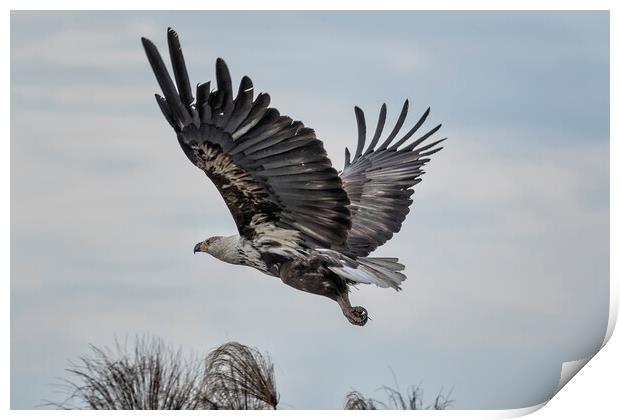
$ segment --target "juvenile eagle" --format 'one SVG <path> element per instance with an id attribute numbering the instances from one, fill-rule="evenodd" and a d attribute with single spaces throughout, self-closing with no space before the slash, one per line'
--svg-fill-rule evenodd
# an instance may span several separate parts
<path id="1" fill-rule="evenodd" d="M 404 105 L 394 128 L 379 146 L 386 119 L 386 105 L 382 105 L 374 135 L 366 148 L 366 125 L 363 111 L 355 106 L 358 131 L 357 147 L 353 156 L 346 148 L 344 169 L 339 173 L 333 168 L 322 143 L 311 129 L 270 107 L 270 96 L 266 93 L 254 94 L 252 82 L 246 75 L 242 78 L 235 98 L 228 67 L 220 57 L 216 62 L 217 89 L 212 90 L 209 82 L 198 84 L 194 99 L 179 40 L 175 31 L 169 28 L 167 38 L 176 88 L 157 49 L 151 41 L 142 37 L 142 43 L 163 95 L 155 95 L 161 111 L 176 133 L 180 146 L 192 163 L 206 173 L 222 195 L 236 224 L 239 234 L 225 237 L 215 236 L 197 244 L 193 252 L 205 252 L 227 263 L 245 265 L 279 278 L 286 284 L 302 291 L 325 296 L 336 301 L 349 321 L 356 325 L 364 325 L 368 318 L 366 309 L 359 306 L 352 307 L 349 301 L 349 286 L 364 283 L 400 290 L 400 284 L 407 278 L 402 272 L 405 267 L 395 258 L 367 256 L 399 231 L 412 203 L 413 186 L 421 181 L 422 168 L 441 147 L 436 147 L 443 139 L 421 145 L 442 126 L 435 127 L 412 142 L 407 142 L 420 128 L 429 114 L 429 108 L 406 134 L 394 142 L 407 116 L 408 100 Z"/>

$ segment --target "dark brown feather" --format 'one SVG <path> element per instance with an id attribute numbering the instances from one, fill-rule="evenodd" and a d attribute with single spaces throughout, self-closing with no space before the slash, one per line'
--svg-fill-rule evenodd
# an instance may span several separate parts
<path id="1" fill-rule="evenodd" d="M 345 149 L 345 167 L 341 174 L 344 188 L 351 202 L 350 206 L 352 226 L 345 245 L 340 250 L 350 256 L 364 257 L 391 238 L 393 234 L 399 231 L 409 211 L 413 191 L 412 187 L 421 181 L 422 166 L 430 160 L 425 157 L 437 152 L 440 148 L 432 149 L 445 139 L 438 140 L 422 147 L 416 148 L 438 130 L 440 126 L 434 128 L 414 142 L 399 149 L 423 124 L 428 116 L 430 108 L 426 110 L 410 131 L 390 147 L 389 146 L 400 130 L 407 114 L 409 101 L 406 101 L 394 128 L 378 150 L 373 150 L 380 137 L 386 117 L 385 104 L 382 106 L 375 135 L 365 152 L 357 150 L 354 159 L 350 162 L 348 149 Z M 363 116 L 361 110 L 357 112 L 360 131 L 358 138 L 358 150 L 361 139 L 365 134 L 365 127 L 361 127 L 360 120 Z"/>
<path id="2" fill-rule="evenodd" d="M 192 118 L 184 106 L 192 94 L 187 92 L 189 81 L 178 38 L 172 30 L 169 34 L 170 51 L 178 87 L 183 93 L 179 95 L 154 45 L 148 40 L 143 41 L 147 55 L 166 99 L 157 99 L 162 111 L 176 131 L 183 150 L 191 161 L 206 173 L 216 186 L 224 199 L 242 236 L 251 239 L 256 235 L 257 223 L 298 231 L 308 247 L 336 247 L 344 245 L 350 225 L 349 200 L 342 186 L 342 182 L 327 156 L 321 141 L 317 139 L 313 130 L 269 107 L 270 99 L 269 94 L 259 94 L 252 103 L 253 87 L 250 78 L 244 77 L 241 81 L 237 97 L 233 99 L 230 73 L 224 60 L 216 59 L 217 90 L 210 92 L 210 84 L 199 84 L 197 91 L 197 103 L 189 106 L 189 111 L 198 116 L 196 124 L 189 124 Z M 314 213 L 307 212 L 311 205 Z"/>

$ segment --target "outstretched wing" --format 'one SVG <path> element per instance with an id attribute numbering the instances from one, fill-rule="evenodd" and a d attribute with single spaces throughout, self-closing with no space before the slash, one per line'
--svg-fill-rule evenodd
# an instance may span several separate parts
<path id="1" fill-rule="evenodd" d="M 164 96 L 155 96 L 164 115 L 177 134 L 180 145 L 192 163 L 204 171 L 217 187 L 231 212 L 240 234 L 249 239 L 271 232 L 274 227 L 295 232 L 295 239 L 301 239 L 309 246 L 343 246 L 350 224 L 349 200 L 337 172 L 332 166 L 321 141 L 317 139 L 313 130 L 286 116 L 281 116 L 277 109 L 269 107 L 270 96 L 263 92 L 254 99 L 252 82 L 247 76 L 242 78 L 236 99 L 233 95 L 231 78 L 225 62 L 219 58 L 216 63 L 217 89 L 212 92 L 209 82 L 197 86 L 195 103 L 177 34 L 169 28 L 168 42 L 176 84 L 176 89 L 159 53 L 151 41 L 143 38 L 142 43 Z"/>
<path id="2" fill-rule="evenodd" d="M 409 104 L 406 100 L 394 129 L 376 150 L 386 121 L 386 104 L 382 106 L 374 135 L 368 147 L 364 150 L 366 139 L 366 125 L 363 112 L 359 107 L 355 107 L 358 130 L 358 141 L 356 150 L 352 160 L 349 150 L 345 149 L 345 166 L 340 175 L 351 203 L 350 207 L 352 220 L 352 225 L 343 252 L 355 256 L 366 256 L 389 239 L 399 230 L 408 213 L 414 191 L 412 187 L 421 181 L 422 168 L 429 160 L 429 156 L 439 151 L 443 147 L 435 147 L 446 138 L 422 146 L 424 141 L 438 131 L 441 125 L 435 127 L 411 143 L 406 143 L 420 128 L 428 116 L 430 108 L 423 114 L 410 131 L 397 141 L 392 144 L 403 124 L 407 114 Z"/>

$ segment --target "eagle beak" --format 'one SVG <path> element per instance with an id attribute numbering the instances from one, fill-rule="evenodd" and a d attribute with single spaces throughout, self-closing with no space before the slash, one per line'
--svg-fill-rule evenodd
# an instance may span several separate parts
<path id="1" fill-rule="evenodd" d="M 193 251 L 195 255 L 198 252 L 200 252 L 201 243 L 197 243 L 199 244 L 196 244 Z"/>

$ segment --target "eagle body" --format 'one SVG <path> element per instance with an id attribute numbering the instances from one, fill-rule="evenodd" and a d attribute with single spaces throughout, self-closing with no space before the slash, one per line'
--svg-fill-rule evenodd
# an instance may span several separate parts
<path id="1" fill-rule="evenodd" d="M 413 186 L 420 182 L 424 166 L 441 147 L 435 147 L 445 139 L 422 144 L 441 127 L 437 126 L 413 141 L 408 141 L 420 128 L 428 116 L 428 109 L 407 133 L 396 139 L 407 115 L 409 103 L 405 102 L 394 128 L 380 144 L 386 119 L 386 105 L 382 105 L 374 135 L 366 147 L 366 123 L 362 109 L 355 108 L 358 130 L 358 143 L 353 155 L 345 149 L 345 168 L 339 173 L 332 166 L 323 146 L 313 130 L 270 107 L 270 96 L 263 92 L 254 97 L 253 83 L 246 75 L 242 78 L 235 97 L 228 67 L 221 58 L 216 61 L 217 89 L 212 89 L 210 82 L 198 84 L 194 98 L 178 37 L 172 29 L 168 29 L 168 44 L 174 77 L 173 81 L 157 49 L 151 41 L 142 37 L 142 43 L 163 95 L 156 95 L 157 102 L 165 118 L 175 131 L 180 147 L 191 162 L 208 176 L 221 194 L 237 226 L 238 235 L 212 237 L 197 244 L 193 252 L 205 252 L 224 262 L 252 267 L 268 275 L 278 277 L 287 285 L 309 293 L 325 296 L 337 302 L 348 320 L 355 325 L 364 325 L 368 318 L 366 308 L 350 305 L 348 294 L 350 285 L 370 284 L 398 290 L 405 279 L 404 267 L 397 258 L 369 257 L 369 254 L 399 231 L 412 203 Z"/>
<path id="2" fill-rule="evenodd" d="M 209 244 L 204 247 L 204 251 L 224 262 L 237 265 L 242 265 L 254 268 L 268 275 L 282 278 L 288 285 L 304 291 L 337 299 L 337 294 L 330 291 L 335 288 L 340 291 L 346 290 L 345 282 L 341 280 L 339 276 L 329 270 L 330 265 L 339 266 L 338 261 L 332 261 L 328 254 L 323 255 L 320 251 L 299 250 L 289 255 L 284 255 L 272 252 L 271 249 L 278 249 L 272 245 L 268 248 L 251 242 L 238 235 L 233 236 L 210 238 Z M 306 281 L 311 277 L 319 281 Z"/>

